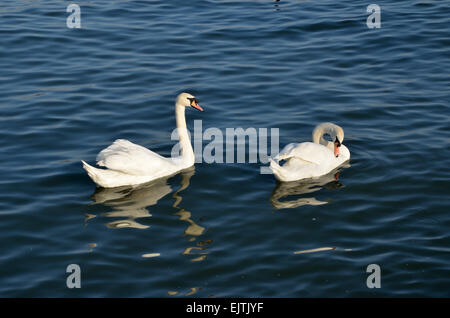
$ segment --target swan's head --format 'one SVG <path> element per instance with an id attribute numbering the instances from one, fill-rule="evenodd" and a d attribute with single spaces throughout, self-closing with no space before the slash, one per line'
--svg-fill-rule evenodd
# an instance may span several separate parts
<path id="1" fill-rule="evenodd" d="M 335 129 L 336 135 L 334 141 L 334 153 L 335 157 L 339 157 L 340 149 L 341 146 L 344 139 L 344 133 L 343 129 L 339 126 L 335 125 L 336 126 Z"/>
<path id="2" fill-rule="evenodd" d="M 338 137 L 336 136 L 334 143 L 334 153 L 335 157 L 339 157 L 339 153 L 341 145 L 341 142 L 340 142 Z"/>
<path id="3" fill-rule="evenodd" d="M 314 129 L 313 134 L 313 142 L 322 144 L 326 146 L 334 148 L 334 153 L 335 157 L 339 157 L 340 152 L 340 148 L 344 139 L 344 130 L 339 126 L 335 124 L 327 122 L 328 123 L 323 123 L 319 125 Z M 330 142 L 323 139 L 324 133 L 330 136 L 332 141 Z"/>
<path id="4" fill-rule="evenodd" d="M 179 106 L 188 107 L 192 107 L 198 110 L 203 111 L 203 108 L 198 104 L 198 100 L 192 95 L 188 93 L 183 93 L 179 94 L 176 101 L 176 105 Z"/>

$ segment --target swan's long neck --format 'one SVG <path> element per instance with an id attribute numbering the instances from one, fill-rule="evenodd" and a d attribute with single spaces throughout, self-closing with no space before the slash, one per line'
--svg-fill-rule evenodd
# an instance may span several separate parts
<path id="1" fill-rule="evenodd" d="M 324 134 L 328 134 L 334 139 L 336 135 L 336 133 L 333 127 L 327 123 L 326 124 L 322 124 L 316 127 L 313 132 L 313 142 L 316 143 L 323 145 L 331 149 L 332 150 L 334 150 L 334 142 L 330 141 L 328 141 L 323 138 Z"/>
<path id="2" fill-rule="evenodd" d="M 191 143 L 189 133 L 187 129 L 185 117 L 185 107 L 180 105 L 176 104 L 176 120 L 180 146 L 181 152 L 181 156 L 185 158 L 190 161 L 194 162 L 195 157 L 193 149 Z"/>

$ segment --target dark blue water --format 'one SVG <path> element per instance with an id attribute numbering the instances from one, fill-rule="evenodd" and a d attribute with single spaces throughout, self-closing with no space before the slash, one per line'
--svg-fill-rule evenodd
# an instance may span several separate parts
<path id="1" fill-rule="evenodd" d="M 257 296 L 278 297 L 400 297 L 407 296 L 450 297 L 450 202 L 448 190 L 450 183 L 450 96 L 449 1 L 377 1 L 381 9 L 381 29 L 369 29 L 366 24 L 368 1 L 77 1 L 81 8 L 81 30 L 66 27 L 68 1 L 41 1 L 5 1 L 0 8 L 0 297 L 32 296 L 199 297 Z M 280 145 L 310 140 L 314 125 L 328 120 L 345 128 L 345 143 L 352 155 L 350 166 L 316 181 L 278 184 L 271 175 L 259 174 L 261 163 L 198 163 L 193 170 L 135 189 L 97 190 L 80 165 L 81 158 L 94 165 L 96 154 L 117 138 L 125 138 L 168 157 L 175 142 L 169 138 L 175 125 L 173 104 L 177 94 L 188 90 L 199 99 L 206 112 L 187 111 L 189 128 L 194 119 L 202 119 L 203 128 L 280 128 Z M 81 269 L 81 289 L 66 288 L 66 266 L 77 263 Z M 381 269 L 381 289 L 369 289 L 366 285 L 368 264 L 378 264 Z M 293 252 L 324 247 L 335 249 L 298 255 Z"/>

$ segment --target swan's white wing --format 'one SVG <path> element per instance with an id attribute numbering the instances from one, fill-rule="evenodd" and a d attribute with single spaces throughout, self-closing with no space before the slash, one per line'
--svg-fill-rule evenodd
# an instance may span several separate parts
<path id="1" fill-rule="evenodd" d="M 294 148 L 298 146 L 298 143 L 291 143 L 287 145 L 279 152 L 279 154 L 273 158 L 276 160 L 285 160 L 291 157 L 292 156 L 291 153 Z"/>
<path id="2" fill-rule="evenodd" d="M 141 176 L 139 175 L 157 175 L 165 171 L 172 170 L 175 165 L 171 159 L 165 158 L 146 148 L 122 139 L 118 139 L 111 145 L 100 152 L 97 157 L 97 165 L 102 166 L 128 174 Z"/>
<path id="3" fill-rule="evenodd" d="M 328 148 L 320 144 L 309 142 L 304 142 L 299 144 L 295 143 L 288 144 L 280 153 L 275 159 L 280 160 L 287 160 L 293 158 L 300 159 L 306 163 L 321 165 L 329 161 L 333 156 L 333 152 Z"/>

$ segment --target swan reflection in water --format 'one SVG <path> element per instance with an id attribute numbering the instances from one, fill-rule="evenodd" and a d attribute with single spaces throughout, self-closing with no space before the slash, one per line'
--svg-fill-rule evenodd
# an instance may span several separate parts
<path id="1" fill-rule="evenodd" d="M 132 187 L 128 186 L 113 188 L 97 188 L 91 198 L 94 204 L 101 204 L 112 208 L 112 211 L 100 214 L 104 217 L 119 218 L 125 218 L 109 222 L 105 225 L 110 228 L 128 228 L 145 229 L 150 226 L 139 223 L 136 219 L 147 218 L 152 216 L 148 208 L 157 204 L 159 200 L 171 193 L 173 190 L 167 181 L 171 178 L 176 176 L 173 175 L 168 177 L 162 178 L 149 183 Z M 188 223 L 187 227 L 184 231 L 184 235 L 188 237 L 189 242 L 195 241 L 197 237 L 204 233 L 205 228 L 192 221 L 190 212 L 179 206 L 182 200 L 180 192 L 186 189 L 190 184 L 190 180 L 195 172 L 195 168 L 191 167 L 178 174 L 181 176 L 180 186 L 172 195 L 174 202 L 172 206 L 178 210 L 175 214 L 180 220 Z M 209 241 L 203 241 L 194 246 L 187 247 L 182 253 L 184 255 L 195 255 L 196 257 L 191 261 L 198 261 L 202 260 L 206 257 L 204 252 L 198 252 L 198 250 L 204 250 Z M 86 221 L 93 217 L 92 215 L 87 215 Z"/>
<path id="2" fill-rule="evenodd" d="M 112 211 L 101 214 L 102 217 L 121 218 L 125 218 L 106 223 L 109 228 L 131 228 L 144 229 L 150 227 L 136 221 L 136 219 L 142 218 L 151 217 L 148 207 L 156 205 L 159 200 L 173 191 L 167 183 L 167 177 L 144 185 L 135 187 L 101 188 L 97 188 L 91 198 L 95 204 L 101 204 L 112 208 Z"/>
<path id="3" fill-rule="evenodd" d="M 317 178 L 300 180 L 299 181 L 283 182 L 278 181 L 271 195 L 270 201 L 272 206 L 276 209 L 294 208 L 305 205 L 321 205 L 326 204 L 329 202 L 317 200 L 315 197 L 303 197 L 293 200 L 286 200 L 287 197 L 301 195 L 315 192 L 324 188 L 331 189 L 337 189 L 345 186 L 339 182 L 340 169 L 350 167 L 349 163 L 346 164 L 338 168 L 323 176 Z M 281 201 L 284 197 L 285 200 Z"/>

